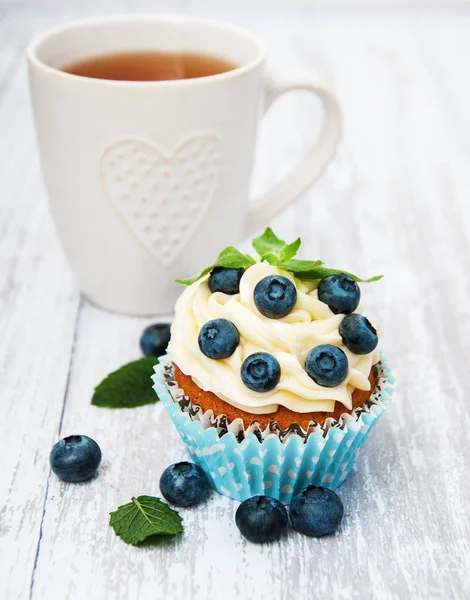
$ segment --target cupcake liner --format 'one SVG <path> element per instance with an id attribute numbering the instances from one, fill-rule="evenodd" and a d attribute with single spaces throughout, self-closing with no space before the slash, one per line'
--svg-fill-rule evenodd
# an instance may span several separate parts
<path id="1" fill-rule="evenodd" d="M 173 376 L 174 368 L 169 356 L 163 356 L 155 368 L 154 389 L 181 437 L 193 461 L 202 467 L 208 478 L 210 484 L 216 491 L 233 499 L 241 501 L 258 494 L 270 495 L 289 505 L 293 495 L 308 485 L 312 484 L 334 489 L 341 485 L 354 466 L 357 455 L 380 418 L 391 399 L 394 380 L 384 355 L 376 367 L 377 384 L 369 402 L 349 415 L 343 415 L 338 422 L 328 418 L 323 426 L 312 423 L 307 432 L 297 425 L 282 433 L 272 424 L 262 432 L 255 422 L 245 429 L 241 418 L 229 423 L 223 415 L 215 417 L 211 411 L 204 412 L 188 398 L 178 386 Z"/>

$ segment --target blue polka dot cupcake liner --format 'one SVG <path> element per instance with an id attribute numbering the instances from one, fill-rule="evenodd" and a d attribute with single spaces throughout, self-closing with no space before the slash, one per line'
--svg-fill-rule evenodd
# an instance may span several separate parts
<path id="1" fill-rule="evenodd" d="M 386 358 L 382 355 L 379 363 L 375 366 L 376 386 L 370 398 L 362 408 L 355 409 L 351 414 L 345 414 L 337 421 L 328 418 L 322 426 L 312 421 L 307 431 L 296 424 L 281 432 L 274 422 L 263 431 L 256 422 L 245 428 L 241 418 L 229 423 L 223 415 L 215 417 L 210 409 L 204 413 L 179 387 L 174 377 L 174 366 L 169 355 L 165 355 L 155 367 L 154 389 L 185 445 L 192 460 L 204 470 L 212 488 L 221 494 L 240 501 L 259 494 L 270 496 L 288 504 L 296 493 L 310 484 L 335 489 L 343 483 L 353 468 L 358 454 L 392 398 L 394 380 Z"/>

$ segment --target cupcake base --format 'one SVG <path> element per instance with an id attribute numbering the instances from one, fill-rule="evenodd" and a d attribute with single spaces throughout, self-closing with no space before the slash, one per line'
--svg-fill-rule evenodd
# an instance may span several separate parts
<path id="1" fill-rule="evenodd" d="M 245 428 L 255 421 L 263 429 L 275 422 L 281 430 L 287 430 L 292 424 L 296 424 L 307 430 L 312 421 L 323 426 L 327 419 L 338 421 L 344 413 L 351 414 L 354 409 L 361 408 L 369 399 L 376 385 L 374 369 L 370 371 L 369 380 L 372 389 L 366 391 L 355 389 L 352 395 L 352 406 L 351 410 L 346 409 L 340 402 L 335 402 L 335 409 L 333 413 L 321 412 L 297 413 L 279 405 L 277 412 L 266 414 L 255 414 L 246 412 L 227 403 L 211 392 L 204 391 L 194 382 L 190 376 L 186 375 L 175 364 L 174 373 L 174 378 L 180 389 L 184 390 L 185 394 L 191 398 L 192 404 L 200 407 L 203 412 L 211 409 L 215 415 L 224 415 L 229 423 L 238 418 L 242 418 Z"/>
<path id="2" fill-rule="evenodd" d="M 328 418 L 323 425 L 317 424 L 305 430 L 299 425 L 291 425 L 288 432 L 269 426 L 263 430 L 255 422 L 246 429 L 241 418 L 229 423 L 224 416 L 214 416 L 213 410 L 203 411 L 179 388 L 174 375 L 174 366 L 169 356 L 164 356 L 155 368 L 154 388 L 180 435 L 192 459 L 203 468 L 212 487 L 222 494 L 241 501 L 257 494 L 263 494 L 274 497 L 288 504 L 295 493 L 310 484 L 336 489 L 342 483 L 353 468 L 357 455 L 391 399 L 394 380 L 384 356 L 375 368 L 376 385 L 372 394 L 365 404 L 348 415 L 343 414 L 338 421 Z"/>

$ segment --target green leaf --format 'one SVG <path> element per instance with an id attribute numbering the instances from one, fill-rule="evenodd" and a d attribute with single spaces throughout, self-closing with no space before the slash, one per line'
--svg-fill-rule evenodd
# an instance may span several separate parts
<path id="1" fill-rule="evenodd" d="M 332 274 L 345 274 L 359 282 L 372 282 L 381 279 L 382 275 L 377 276 L 367 279 L 362 279 L 345 271 L 325 268 L 321 265 L 325 264 L 320 260 L 313 261 L 294 259 L 301 245 L 301 237 L 289 244 L 279 238 L 268 226 L 263 234 L 252 241 L 253 247 L 260 257 L 262 261 L 266 261 L 272 265 L 286 270 L 302 280 L 317 280 Z M 251 256 L 240 252 L 235 247 L 231 246 L 224 249 L 219 255 L 215 263 L 202 271 L 200 275 L 192 279 L 176 280 L 178 284 L 188 285 L 192 284 L 218 266 L 229 268 L 247 268 L 257 263 Z"/>
<path id="2" fill-rule="evenodd" d="M 110 513 L 110 519 L 109 523 L 113 528 L 116 534 L 121 537 L 125 543 L 135 545 L 145 540 L 150 536 L 166 534 L 173 535 L 180 533 L 183 529 L 182 524 L 182 520 L 178 513 L 172 509 L 158 498 L 145 495 L 136 498 L 132 498 L 130 503 L 121 506 L 115 511 Z"/>
<path id="3" fill-rule="evenodd" d="M 278 264 L 278 267 L 293 272 L 297 273 L 308 272 L 324 264 L 321 260 L 311 261 L 307 260 L 293 259 L 294 260 L 284 261 Z"/>
<path id="4" fill-rule="evenodd" d="M 260 237 L 253 239 L 252 243 L 253 247 L 259 255 L 261 259 L 266 261 L 273 265 L 277 265 L 281 262 L 290 260 L 297 252 L 301 244 L 301 239 L 299 238 L 290 244 L 288 244 L 276 236 L 269 226 Z"/>
<path id="5" fill-rule="evenodd" d="M 271 263 L 271 260 L 278 261 L 283 260 L 280 257 L 283 250 L 288 244 L 276 236 L 269 226 L 260 237 L 252 239 L 252 246 L 259 255 L 261 259 Z"/>
<path id="6" fill-rule="evenodd" d="M 235 268 L 246 268 L 255 264 L 256 262 L 251 256 L 242 253 L 232 246 L 230 246 L 222 250 L 214 264 L 206 268 L 195 278 L 183 280 L 177 279 L 175 283 L 186 285 L 190 285 L 211 271 L 216 267 Z"/>
<path id="7" fill-rule="evenodd" d="M 158 399 L 152 387 L 151 377 L 154 373 L 154 366 L 158 363 L 158 359 L 153 357 L 146 357 L 129 363 L 111 373 L 95 388 L 91 403 L 95 406 L 109 408 L 131 408 L 156 403 Z"/>
<path id="8" fill-rule="evenodd" d="M 256 262 L 252 257 L 247 254 L 242 253 L 233 246 L 229 246 L 220 253 L 214 266 L 219 266 L 229 268 L 241 268 L 251 266 L 255 264 Z"/>
<path id="9" fill-rule="evenodd" d="M 188 286 L 191 285 L 200 279 L 212 270 L 215 266 L 216 265 L 211 265 L 203 270 L 199 275 L 193 278 L 182 280 L 184 279 L 177 279 L 176 278 L 175 283 Z"/>
<path id="10" fill-rule="evenodd" d="M 363 279 L 353 274 L 343 270 L 331 269 L 319 265 L 322 265 L 321 261 L 316 261 L 319 266 L 308 266 L 309 261 L 290 261 L 288 262 L 279 264 L 278 266 L 290 272 L 295 276 L 302 280 L 307 280 L 312 281 L 321 279 L 329 275 L 338 274 L 343 274 L 347 275 L 357 282 L 372 282 L 380 280 L 384 275 L 375 276 L 368 279 Z M 297 265 L 297 263 L 302 263 L 302 265 Z"/>
<path id="11" fill-rule="evenodd" d="M 286 245 L 283 252 L 283 257 L 282 259 L 284 263 L 284 261 L 288 261 L 294 257 L 297 253 L 300 247 L 301 243 L 301 239 L 299 236 L 299 238 L 290 244 Z"/>

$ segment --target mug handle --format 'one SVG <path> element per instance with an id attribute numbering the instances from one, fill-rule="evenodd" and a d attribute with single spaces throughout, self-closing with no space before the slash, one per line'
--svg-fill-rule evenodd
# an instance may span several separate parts
<path id="1" fill-rule="evenodd" d="M 275 78 L 269 77 L 266 84 L 267 90 L 265 112 L 269 109 L 272 103 L 284 93 L 293 90 L 307 90 L 318 96 L 324 108 L 324 121 L 322 129 L 313 147 L 289 173 L 269 190 L 252 201 L 247 216 L 247 234 L 250 235 L 265 226 L 267 221 L 273 218 L 293 201 L 309 186 L 318 178 L 335 153 L 340 138 L 341 124 L 341 116 L 338 100 L 332 92 L 315 80 L 314 76 L 308 73 L 294 75 L 286 74 Z"/>

